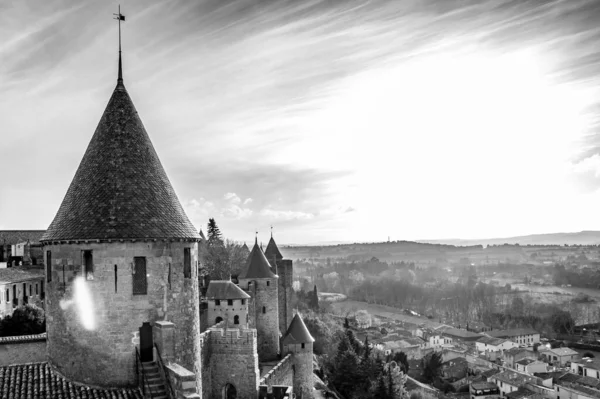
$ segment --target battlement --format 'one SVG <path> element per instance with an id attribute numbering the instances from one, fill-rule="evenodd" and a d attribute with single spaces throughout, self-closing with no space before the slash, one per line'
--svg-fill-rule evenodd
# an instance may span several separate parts
<path id="1" fill-rule="evenodd" d="M 208 333 L 208 341 L 210 345 L 210 350 L 212 354 L 245 354 L 254 355 L 257 345 L 257 334 L 256 330 L 247 328 L 235 329 L 213 327 L 203 334 Z"/>
<path id="2" fill-rule="evenodd" d="M 292 355 L 288 354 L 277 364 L 264 375 L 260 378 L 259 385 L 271 386 L 276 385 L 292 385 Z"/>

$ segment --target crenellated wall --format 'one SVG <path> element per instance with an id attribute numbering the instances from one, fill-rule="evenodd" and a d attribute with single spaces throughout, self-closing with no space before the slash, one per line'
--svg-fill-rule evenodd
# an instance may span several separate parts
<path id="1" fill-rule="evenodd" d="M 257 335 L 256 330 L 247 328 L 223 329 L 218 327 L 207 330 L 208 336 L 209 347 L 202 350 L 207 352 L 211 376 L 211 396 L 206 396 L 206 391 L 203 392 L 203 397 L 221 397 L 224 387 L 228 384 L 234 385 L 238 398 L 253 398 L 257 395 L 259 379 L 259 372 L 257 350 Z"/>
<path id="2" fill-rule="evenodd" d="M 135 365 L 135 345 L 139 344 L 138 332 L 143 322 L 152 322 L 166 318 L 177 326 L 174 338 L 174 361 L 190 370 L 194 370 L 196 344 L 199 328 L 199 314 L 196 259 L 197 261 L 197 242 L 185 242 L 147 241 L 143 242 L 98 242 L 46 245 L 44 254 L 51 250 L 51 281 L 46 284 L 46 304 L 48 344 L 48 359 L 51 365 L 68 378 L 74 381 L 101 386 L 130 386 L 136 384 Z M 133 295 L 133 267 L 134 257 L 146 257 L 147 294 Z M 83 278 L 82 250 L 91 250 L 93 255 L 93 279 Z M 184 248 L 190 248 L 192 265 L 190 278 L 184 278 L 183 264 Z"/>
<path id="3" fill-rule="evenodd" d="M 262 386 L 292 386 L 293 384 L 293 368 L 292 370 L 293 362 L 292 355 L 288 354 L 276 365 L 264 375 L 260 378 L 259 385 Z"/>

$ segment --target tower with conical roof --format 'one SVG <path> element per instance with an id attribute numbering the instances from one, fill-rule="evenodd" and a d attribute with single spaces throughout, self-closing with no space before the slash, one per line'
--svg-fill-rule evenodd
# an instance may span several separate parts
<path id="1" fill-rule="evenodd" d="M 142 361 L 152 360 L 152 322 L 166 319 L 176 325 L 174 361 L 191 370 L 197 370 L 197 385 L 202 384 L 197 360 L 200 354 L 199 331 L 199 303 L 197 267 L 199 234 L 187 217 L 167 176 L 137 111 L 123 83 L 120 51 L 119 72 L 116 86 L 72 181 L 54 219 L 42 238 L 46 260 L 47 295 L 46 299 L 48 360 L 52 367 L 71 380 L 99 386 L 127 386 L 137 384 L 136 367 L 136 352 Z"/>
<path id="2" fill-rule="evenodd" d="M 275 241 L 271 231 L 271 237 L 265 251 L 265 255 L 269 262 L 274 273 L 279 276 L 278 283 L 278 300 L 279 322 L 279 328 L 282 335 L 285 333 L 292 319 L 292 303 L 293 281 L 293 265 L 292 260 L 284 259 Z"/>
<path id="3" fill-rule="evenodd" d="M 261 361 L 267 361 L 276 359 L 279 354 L 279 341 L 280 333 L 279 326 L 278 295 L 278 276 L 272 271 L 269 263 L 263 252 L 259 246 L 256 239 L 255 244 L 248 257 L 245 267 L 238 277 L 239 286 L 251 296 L 249 307 L 249 312 L 250 326 L 257 329 L 258 345 L 258 356 Z"/>
<path id="4" fill-rule="evenodd" d="M 292 354 L 293 370 L 293 390 L 297 398 L 302 399 L 312 399 L 314 387 L 313 370 L 313 344 L 314 340 L 300 316 L 297 312 L 282 339 L 283 355 Z"/>

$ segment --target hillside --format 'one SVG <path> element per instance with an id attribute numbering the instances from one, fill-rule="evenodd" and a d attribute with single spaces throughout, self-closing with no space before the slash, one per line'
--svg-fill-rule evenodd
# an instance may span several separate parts
<path id="1" fill-rule="evenodd" d="M 510 244 L 529 245 L 600 245 L 600 231 L 580 231 L 582 232 L 564 233 L 538 234 L 503 238 L 477 239 L 462 239 L 428 240 L 418 240 L 416 242 L 442 244 L 460 246 L 483 245 L 501 245 L 506 243 Z"/>

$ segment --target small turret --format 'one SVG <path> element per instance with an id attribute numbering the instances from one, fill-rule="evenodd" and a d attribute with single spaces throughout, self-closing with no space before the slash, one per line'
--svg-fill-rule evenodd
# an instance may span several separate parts
<path id="1" fill-rule="evenodd" d="M 284 355 L 288 354 L 292 354 L 293 358 L 293 389 L 297 399 L 312 399 L 314 387 L 313 370 L 313 342 L 315 341 L 306 327 L 300 315 L 296 313 L 282 341 Z"/>
<path id="2" fill-rule="evenodd" d="M 250 296 L 229 280 L 225 281 L 214 280 L 216 281 L 210 281 L 206 294 L 206 298 L 208 302 L 208 321 L 209 325 L 213 325 L 225 320 L 228 328 L 247 328 L 248 320 L 248 302 Z"/>
<path id="3" fill-rule="evenodd" d="M 249 305 L 249 312 L 250 326 L 257 328 L 258 342 L 258 354 L 261 361 L 275 360 L 279 354 L 279 339 L 280 335 L 279 326 L 278 293 L 278 276 L 272 272 L 268 261 L 259 246 L 256 239 L 255 244 L 248 258 L 245 268 L 240 274 L 238 278 L 240 288 L 246 291 L 252 298 Z"/>

